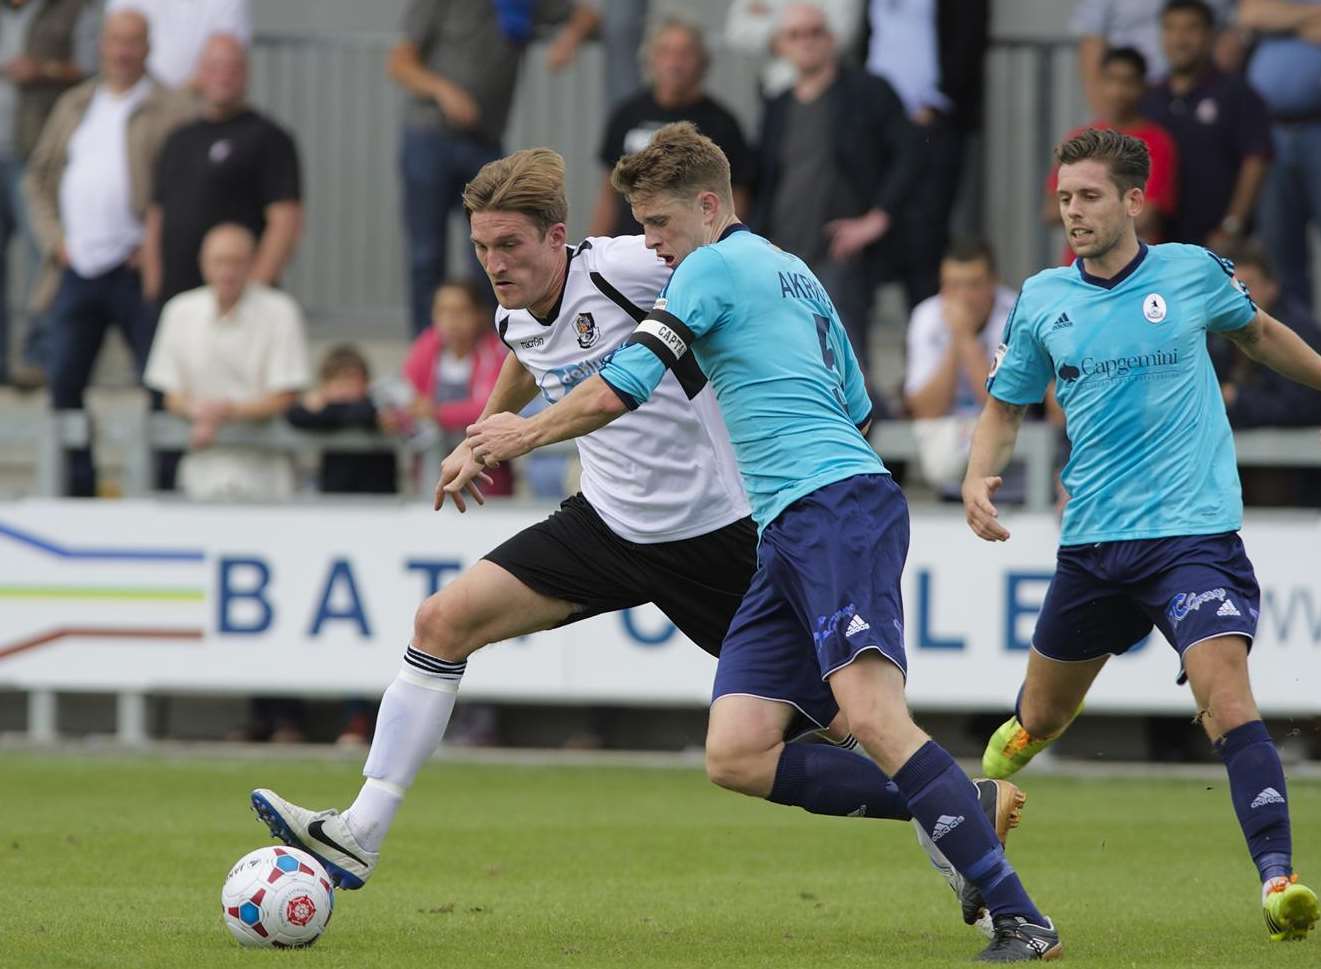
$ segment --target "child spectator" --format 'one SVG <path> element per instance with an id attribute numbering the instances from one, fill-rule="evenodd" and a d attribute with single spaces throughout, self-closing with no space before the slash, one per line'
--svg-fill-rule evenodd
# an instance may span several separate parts
<path id="1" fill-rule="evenodd" d="M 370 373 L 367 361 L 353 345 L 341 344 L 328 350 L 319 367 L 317 387 L 305 394 L 285 415 L 294 427 L 316 431 L 355 430 L 394 432 L 401 428 L 405 417 L 394 410 L 378 408 L 369 393 Z M 397 492 L 397 465 L 394 451 L 383 449 L 379 451 L 344 452 L 331 450 L 322 452 L 318 477 L 318 490 L 323 493 L 393 494 Z"/>
<path id="2" fill-rule="evenodd" d="M 490 324 L 493 312 L 482 285 L 466 279 L 442 283 L 435 292 L 432 304 L 432 326 L 416 338 L 403 365 L 403 374 L 416 392 L 413 417 L 433 420 L 447 436 L 462 436 L 468 426 L 478 419 L 495 385 L 502 366 L 506 348 Z M 495 483 L 483 491 L 491 496 L 512 494 L 512 476 L 507 464 L 489 471 Z"/>

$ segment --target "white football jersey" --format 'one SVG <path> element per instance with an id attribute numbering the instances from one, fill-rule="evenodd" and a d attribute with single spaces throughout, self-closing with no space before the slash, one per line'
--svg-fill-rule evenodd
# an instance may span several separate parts
<path id="1" fill-rule="evenodd" d="M 668 372 L 650 400 L 597 431 L 576 439 L 582 463 L 581 488 L 585 497 L 613 531 L 625 540 L 643 544 L 682 540 L 714 531 L 750 514 L 725 424 L 712 389 L 695 363 Z M 554 403 L 602 369 L 647 314 L 670 276 L 670 269 L 645 247 L 641 236 L 591 238 L 568 250 L 567 275 L 559 304 L 544 322 L 526 310 L 497 310 L 496 325 L 501 338 L 535 379 L 546 401 Z"/>

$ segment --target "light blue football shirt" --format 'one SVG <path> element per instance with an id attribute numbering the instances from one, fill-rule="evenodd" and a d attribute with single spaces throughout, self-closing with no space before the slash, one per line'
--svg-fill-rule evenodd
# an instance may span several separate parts
<path id="1" fill-rule="evenodd" d="M 717 243 L 698 248 L 679 265 L 651 313 L 600 374 L 630 408 L 646 401 L 669 367 L 679 371 L 695 362 L 712 385 L 723 414 L 756 523 L 761 531 L 794 501 L 826 485 L 859 474 L 889 473 L 859 429 L 870 419 L 871 403 L 854 353 L 828 294 L 803 262 L 739 225 L 730 228 Z"/>
<path id="2" fill-rule="evenodd" d="M 1198 245 L 1168 244 L 1142 247 L 1131 264 L 1109 281 L 1087 275 L 1080 260 L 1070 267 L 1045 270 L 1026 281 L 1006 329 L 1006 337 L 987 385 L 993 397 L 1010 404 L 1040 403 L 1051 380 L 1066 417 L 1072 452 L 1062 474 L 1069 495 L 1062 526 L 1061 545 L 1209 534 L 1238 530 L 1242 521 L 1242 500 L 1231 431 L 1206 344 L 1207 331 L 1230 332 L 1250 324 L 1258 310 L 1232 276 L 1232 264 Z"/>

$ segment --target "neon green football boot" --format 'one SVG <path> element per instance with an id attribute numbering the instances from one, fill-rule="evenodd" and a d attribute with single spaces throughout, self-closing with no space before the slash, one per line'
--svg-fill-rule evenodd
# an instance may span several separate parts
<path id="1" fill-rule="evenodd" d="M 1263 884 L 1263 910 L 1270 940 L 1275 941 L 1303 940 L 1321 919 L 1321 905 L 1315 892 L 1297 881 L 1297 874 L 1275 878 Z"/>
<path id="2" fill-rule="evenodd" d="M 1035 756 L 1061 736 L 1068 726 L 1053 736 L 1035 739 L 1023 728 L 1015 715 L 998 728 L 989 740 L 982 759 L 982 771 L 985 776 L 995 779 L 1005 779 L 1025 767 Z M 1080 705 L 1069 723 L 1073 722 L 1084 707 Z"/>

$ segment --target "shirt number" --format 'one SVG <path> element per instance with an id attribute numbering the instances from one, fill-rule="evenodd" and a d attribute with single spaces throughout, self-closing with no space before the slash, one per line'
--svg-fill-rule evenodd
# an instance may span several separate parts
<path id="1" fill-rule="evenodd" d="M 843 380 L 836 368 L 835 354 L 829 343 L 828 336 L 831 319 L 814 313 L 814 317 L 822 355 L 823 363 L 836 379 L 836 385 L 832 388 L 835 397 L 847 413 L 847 406 L 839 384 Z"/>

